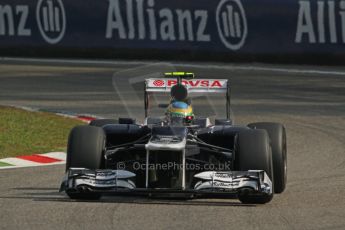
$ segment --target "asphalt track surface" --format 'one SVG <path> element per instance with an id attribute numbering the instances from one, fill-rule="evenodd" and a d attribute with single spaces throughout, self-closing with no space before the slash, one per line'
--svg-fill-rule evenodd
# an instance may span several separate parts
<path id="1" fill-rule="evenodd" d="M 0 229 L 297 229 L 345 229 L 345 68 L 302 66 L 235 65 L 225 64 L 189 63 L 189 65 L 161 64 L 153 65 L 158 69 L 168 66 L 167 71 L 172 71 L 171 66 L 177 70 L 193 71 L 204 77 L 221 78 L 230 78 L 232 86 L 232 114 L 237 124 L 245 124 L 255 121 L 276 121 L 286 125 L 288 137 L 288 182 L 286 192 L 274 197 L 273 201 L 265 205 L 251 206 L 243 205 L 236 200 L 203 199 L 199 200 L 158 200 L 141 197 L 105 197 L 96 202 L 79 202 L 68 199 L 57 191 L 63 174 L 64 166 L 56 166 L 0 170 Z M 147 70 L 153 63 L 127 62 L 87 63 L 51 61 L 46 63 L 38 61 L 18 61 L 3 59 L 0 63 L 0 104 L 13 105 L 93 114 L 104 117 L 112 117 L 122 112 L 120 97 L 114 88 L 114 77 L 118 80 L 130 74 L 137 68 Z M 135 96 L 128 93 L 121 82 L 120 86 L 125 93 L 124 97 L 130 106 L 134 107 L 133 111 L 139 110 L 142 102 L 134 100 Z M 221 107 L 217 100 L 214 106 Z"/>

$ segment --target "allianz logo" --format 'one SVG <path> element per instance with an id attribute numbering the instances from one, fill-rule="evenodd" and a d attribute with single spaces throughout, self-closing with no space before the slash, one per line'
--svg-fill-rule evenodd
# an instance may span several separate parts
<path id="1" fill-rule="evenodd" d="M 297 22 L 295 41 L 297 43 L 315 43 L 319 44 L 328 43 L 334 44 L 339 43 L 345 43 L 345 0 L 317 0 L 319 1 L 311 0 L 299 0 L 299 8 Z"/>
<path id="2" fill-rule="evenodd" d="M 42 37 L 47 43 L 54 44 L 58 43 L 64 37 L 66 28 L 66 16 L 64 6 L 62 0 L 38 0 L 35 13 L 37 26 Z M 18 5 L 14 6 L 8 5 L 0 5 L 0 36 L 31 36 L 32 32 L 31 25 L 28 21 L 29 16 L 31 12 L 28 5 Z"/>
<path id="3" fill-rule="evenodd" d="M 167 42 L 179 41 L 198 42 L 210 42 L 216 39 L 220 39 L 226 48 L 233 50 L 238 50 L 244 45 L 248 30 L 245 12 L 240 0 L 220 0 L 216 12 L 210 12 L 204 9 L 183 9 L 157 8 L 155 0 L 109 0 L 105 38 L 109 39 L 138 40 L 166 41 Z M 210 20 L 213 20 L 217 26 L 216 30 L 219 38 L 215 38 L 217 35 L 209 33 Z"/>
<path id="4" fill-rule="evenodd" d="M 64 36 L 66 28 L 66 16 L 62 0 L 39 0 L 36 9 L 36 18 L 39 29 L 42 36 L 48 43 L 54 44 L 59 42 Z"/>

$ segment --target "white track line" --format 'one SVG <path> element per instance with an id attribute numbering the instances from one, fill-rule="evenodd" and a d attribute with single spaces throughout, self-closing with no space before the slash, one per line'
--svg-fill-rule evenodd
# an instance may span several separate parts
<path id="1" fill-rule="evenodd" d="M 1 159 L 1 163 L 2 162 L 13 165 L 18 167 L 29 166 L 37 166 L 42 164 L 35 162 L 31 161 L 18 158 L 10 157 L 12 158 L 7 158 Z M 5 165 L 4 167 L 6 167 Z"/>
<path id="2" fill-rule="evenodd" d="M 32 167 L 50 166 L 53 165 L 61 165 L 66 163 L 64 162 L 56 162 L 52 163 L 41 164 L 33 165 L 26 165 L 20 166 L 16 165 L 10 166 L 2 166 L 1 165 L 0 170 L 9 169 L 21 168 Z"/>
<path id="3" fill-rule="evenodd" d="M 55 159 L 57 159 L 62 161 L 66 161 L 66 153 L 62 152 L 50 152 L 52 153 L 41 154 L 37 154 L 39 155 L 52 158 Z"/>
<path id="4" fill-rule="evenodd" d="M 345 71 L 333 71 L 317 69 L 313 69 L 310 67 L 300 67 L 304 69 L 300 69 L 291 67 L 282 68 L 274 67 L 268 67 L 250 64 L 246 65 L 247 64 L 236 65 L 228 63 L 219 64 L 203 63 L 199 64 L 193 63 L 188 63 L 153 61 L 127 61 L 113 60 L 109 61 L 105 60 L 94 60 L 60 59 L 50 59 L 28 58 L 20 58 L 0 57 L 0 61 L 6 62 L 7 61 L 17 61 L 25 63 L 35 63 L 58 64 L 75 64 L 90 65 L 88 64 L 97 65 L 105 65 L 109 66 L 120 65 L 147 65 L 151 64 L 164 63 L 173 65 L 181 67 L 206 69 L 227 70 L 257 71 L 278 72 L 288 73 L 303 74 L 330 75 L 336 75 L 345 76 Z"/>
<path id="5" fill-rule="evenodd" d="M 49 153 L 41 154 L 36 154 L 38 155 L 46 157 L 49 157 L 57 160 L 61 160 L 59 162 L 47 163 L 40 163 L 28 160 L 17 158 L 13 157 L 9 158 L 0 159 L 0 163 L 1 162 L 9 164 L 11 165 L 7 166 L 1 166 L 0 169 L 11 169 L 15 168 L 32 167 L 40 166 L 57 165 L 65 164 L 66 158 L 66 153 L 62 152 L 53 152 Z"/>

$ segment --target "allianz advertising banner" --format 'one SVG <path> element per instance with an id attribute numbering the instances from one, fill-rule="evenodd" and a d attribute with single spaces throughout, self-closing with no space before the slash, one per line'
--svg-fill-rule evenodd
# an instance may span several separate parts
<path id="1" fill-rule="evenodd" d="M 12 47 L 19 48 L 32 47 L 97 49 L 98 48 L 121 49 L 150 49 L 199 51 L 206 52 L 242 54 L 287 54 L 310 53 L 327 53 L 342 54 L 345 50 L 345 0 L 175 0 L 171 1 L 163 0 L 0 0 L 0 55 L 2 49 Z"/>

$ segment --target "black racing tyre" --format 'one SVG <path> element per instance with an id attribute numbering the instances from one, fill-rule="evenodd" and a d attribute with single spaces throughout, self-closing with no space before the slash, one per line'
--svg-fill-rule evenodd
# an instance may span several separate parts
<path id="1" fill-rule="evenodd" d="M 268 176 L 272 180 L 272 186 L 274 182 L 273 169 L 272 158 L 272 154 L 269 140 L 269 136 L 265 130 L 252 130 L 248 129 L 240 132 L 238 136 L 237 155 L 236 153 L 238 167 L 237 167 L 240 171 L 255 170 L 264 170 Z M 263 204 L 268 202 L 272 200 L 273 194 L 265 196 L 259 196 L 240 192 L 238 195 L 239 200 L 243 203 L 250 204 Z"/>
<path id="2" fill-rule="evenodd" d="M 75 167 L 80 168 L 95 169 L 99 169 L 103 168 L 104 160 L 103 154 L 104 152 L 106 138 L 103 129 L 99 127 L 87 126 L 77 126 L 71 130 L 69 137 L 67 151 L 66 167 L 66 171 L 70 168 Z M 101 194 L 83 192 L 79 193 L 69 193 L 67 190 L 66 192 L 68 196 L 73 199 L 99 199 Z"/>
<path id="3" fill-rule="evenodd" d="M 97 120 L 92 120 L 89 124 L 90 126 L 103 127 L 104 125 L 113 124 L 118 124 L 118 120 L 114 119 L 95 119 Z"/>
<path id="4" fill-rule="evenodd" d="M 275 193 L 282 193 L 285 189 L 287 181 L 287 149 L 286 132 L 285 127 L 281 124 L 277 123 L 265 122 L 260 122 L 258 123 L 252 123 L 247 126 L 253 129 L 263 129 L 267 131 L 270 138 L 272 151 L 272 155 L 274 175 L 274 188 Z"/>
<path id="5" fill-rule="evenodd" d="M 73 167 L 85 168 L 90 169 L 101 169 L 103 162 L 103 153 L 105 146 L 105 134 L 102 128 L 98 127 L 87 126 L 77 126 L 72 129 L 69 136 L 67 151 L 66 169 Z"/>

